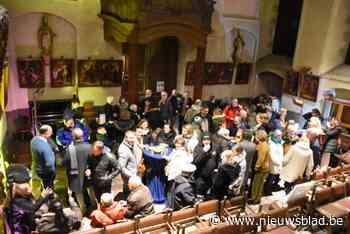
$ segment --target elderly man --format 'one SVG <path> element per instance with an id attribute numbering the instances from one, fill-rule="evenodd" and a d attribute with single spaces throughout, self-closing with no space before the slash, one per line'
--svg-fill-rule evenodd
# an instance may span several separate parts
<path id="1" fill-rule="evenodd" d="M 132 218 L 136 216 L 137 215 L 145 216 L 154 213 L 153 201 L 151 193 L 149 189 L 144 185 L 143 184 L 140 177 L 136 176 L 133 176 L 129 178 L 128 185 L 130 192 L 130 193 L 127 199 L 127 209 L 124 216 L 127 218 Z"/>
<path id="2" fill-rule="evenodd" d="M 85 214 L 86 210 L 86 203 L 83 195 L 88 195 L 87 190 L 85 178 L 85 172 L 87 165 L 87 160 L 90 153 L 91 148 L 90 144 L 84 142 L 84 134 L 82 130 L 78 128 L 74 128 L 72 132 L 73 136 L 73 143 L 68 146 L 68 149 L 65 154 L 64 161 L 61 163 L 66 166 L 69 184 L 69 188 L 76 198 L 82 213 Z"/>
<path id="3" fill-rule="evenodd" d="M 55 166 L 55 155 L 53 150 L 51 146 L 48 141 L 52 134 L 52 130 L 51 126 L 47 125 L 42 125 L 39 129 L 39 135 L 34 137 L 31 141 L 31 147 L 32 161 L 33 159 L 32 166 L 32 171 L 34 175 L 37 175 L 41 178 L 44 188 L 49 188 L 47 187 L 53 188 L 54 184 L 54 180 L 56 175 Z"/>

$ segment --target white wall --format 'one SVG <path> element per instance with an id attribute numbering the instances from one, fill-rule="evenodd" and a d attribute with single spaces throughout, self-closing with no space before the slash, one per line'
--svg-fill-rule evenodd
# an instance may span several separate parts
<path id="1" fill-rule="evenodd" d="M 37 33 L 40 23 L 41 13 L 45 12 L 55 16 L 49 17 L 49 24 L 57 35 L 55 39 L 53 57 L 61 56 L 79 59 L 86 59 L 90 57 L 93 59 L 108 59 L 112 57 L 115 59 L 122 59 L 121 46 L 119 45 L 112 46 L 104 40 L 103 25 L 103 20 L 97 16 L 100 12 L 100 0 L 60 1 L 35 0 L 35 4 L 31 4 L 26 0 L 0 0 L 0 3 L 9 9 L 10 19 L 11 37 L 16 39 L 16 53 L 18 57 L 26 57 L 31 54 L 34 57 L 38 56 L 40 52 L 37 47 Z M 79 88 L 78 93 L 82 102 L 87 101 L 93 101 L 98 105 L 104 104 L 107 96 L 111 95 L 119 97 L 121 92 L 120 87 L 109 88 L 99 87 Z M 44 95 L 38 98 L 44 100 L 70 98 L 74 92 L 74 87 L 68 87 L 64 88 L 46 88 Z M 32 97 L 32 92 L 28 91 L 30 100 Z M 11 79 L 14 77 L 10 73 Z"/>

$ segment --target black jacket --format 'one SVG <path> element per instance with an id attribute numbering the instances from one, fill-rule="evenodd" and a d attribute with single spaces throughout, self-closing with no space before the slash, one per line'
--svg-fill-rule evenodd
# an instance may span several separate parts
<path id="1" fill-rule="evenodd" d="M 161 120 L 170 120 L 175 114 L 175 110 L 174 110 L 171 102 L 169 98 L 168 98 L 165 103 L 160 103 L 159 108 L 160 108 L 160 112 Z"/>
<path id="2" fill-rule="evenodd" d="M 162 131 L 161 132 L 159 135 L 158 140 L 159 138 L 159 143 L 164 143 L 170 146 L 173 146 L 174 145 L 174 141 L 176 134 L 174 131 L 168 132 L 170 133 L 164 133 L 166 132 Z"/>
<path id="3" fill-rule="evenodd" d="M 212 141 L 214 145 L 218 148 L 219 153 L 224 152 L 222 151 L 228 150 L 230 149 L 232 145 L 230 141 L 231 140 L 229 140 L 222 136 L 218 134 L 213 134 L 212 137 Z"/>
<path id="4" fill-rule="evenodd" d="M 91 170 L 91 177 L 93 185 L 94 186 L 102 188 L 106 187 L 111 186 L 112 180 L 115 177 L 121 172 L 121 169 L 118 162 L 114 157 L 113 155 L 104 153 L 100 156 L 94 156 L 90 155 L 87 162 L 87 168 Z"/>
<path id="5" fill-rule="evenodd" d="M 208 120 L 209 130 L 209 132 L 213 133 L 215 130 L 214 124 L 212 118 L 209 114 L 205 117 L 204 118 L 200 115 L 202 114 L 200 113 L 196 115 L 195 115 L 192 120 L 193 125 L 194 124 L 198 124 L 196 125 L 200 124 L 200 121 L 205 118 L 206 119 Z"/>
<path id="6" fill-rule="evenodd" d="M 174 179 L 174 191 L 173 193 L 175 197 L 174 206 L 175 210 L 177 210 L 185 207 L 194 205 L 196 201 L 195 190 L 195 184 L 192 178 L 190 177 L 186 177 L 182 175 L 178 176 Z"/>
<path id="7" fill-rule="evenodd" d="M 211 144 L 211 149 L 207 152 L 206 153 L 203 149 L 203 144 L 198 144 L 195 148 L 193 154 L 193 162 L 196 166 L 197 168 L 195 174 L 196 178 L 200 177 L 207 178 L 211 177 L 213 172 L 218 166 L 220 158 L 220 155 L 216 146 L 212 145 Z"/>
<path id="8" fill-rule="evenodd" d="M 11 200 L 10 205 L 11 206 L 5 209 L 6 214 L 8 223 L 12 232 L 12 233 L 31 234 L 31 232 L 35 230 L 34 215 L 37 210 L 41 207 L 41 205 L 48 201 L 48 197 L 45 198 L 41 197 L 35 202 L 32 197 L 16 197 Z"/>
<path id="9" fill-rule="evenodd" d="M 240 169 L 241 169 L 239 165 L 240 164 L 222 164 L 219 168 L 217 173 L 214 177 L 213 186 L 213 194 L 217 199 L 221 199 L 228 194 L 229 185 L 230 185 L 239 177 Z"/>

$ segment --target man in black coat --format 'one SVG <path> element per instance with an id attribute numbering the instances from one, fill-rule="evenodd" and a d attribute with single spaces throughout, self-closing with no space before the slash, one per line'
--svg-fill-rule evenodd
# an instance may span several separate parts
<path id="1" fill-rule="evenodd" d="M 120 166 L 114 155 L 105 152 L 103 142 L 99 141 L 95 141 L 92 147 L 92 154 L 88 157 L 87 164 L 87 168 L 85 174 L 89 179 L 90 181 L 97 200 L 100 200 L 101 195 L 104 193 L 111 193 L 112 179 L 115 178 L 121 171 Z"/>
<path id="2" fill-rule="evenodd" d="M 173 190 L 174 202 L 173 201 L 174 207 L 169 207 L 178 210 L 188 206 L 193 206 L 198 200 L 195 193 L 195 184 L 192 176 L 194 171 L 196 170 L 196 167 L 192 164 L 186 164 L 182 169 L 182 174 L 174 178 Z"/>
<path id="3" fill-rule="evenodd" d="M 219 163 L 220 157 L 220 152 L 218 152 L 218 147 L 217 147 L 211 143 L 210 134 L 208 133 L 203 133 L 201 144 L 198 144 L 195 148 L 193 154 L 193 162 L 197 169 L 195 173 L 195 179 L 197 194 L 204 196 L 206 195 L 208 191 L 212 184 L 212 180 L 211 178 L 215 169 L 217 169 Z"/>
<path id="4" fill-rule="evenodd" d="M 77 200 L 79 207 L 83 215 L 86 211 L 86 202 L 85 198 L 88 193 L 87 191 L 87 187 L 85 179 L 85 172 L 87 165 L 87 160 L 90 153 L 91 148 L 90 144 L 84 142 L 84 135 L 83 131 L 79 128 L 75 128 L 72 132 L 73 138 L 73 144 L 69 145 L 65 153 L 63 162 L 61 163 L 66 167 L 67 171 L 70 192 L 72 192 Z"/>
<path id="5" fill-rule="evenodd" d="M 213 122 L 212 117 L 209 113 L 209 108 L 207 105 L 203 105 L 202 104 L 200 113 L 194 116 L 192 122 L 195 125 L 200 129 L 202 133 L 204 132 L 208 132 L 213 133 L 214 131 L 214 126 Z"/>
<path id="6" fill-rule="evenodd" d="M 222 153 L 222 162 L 218 169 L 218 170 L 213 177 L 212 195 L 217 199 L 221 200 L 222 199 L 226 196 L 231 194 L 232 189 L 231 187 L 238 178 L 241 170 L 239 163 L 234 160 L 234 154 L 231 150 L 227 150 Z"/>
<path id="7" fill-rule="evenodd" d="M 247 129 L 243 131 L 242 140 L 239 144 L 239 145 L 246 153 L 246 169 L 242 184 L 241 191 L 242 192 L 247 189 L 248 183 L 248 179 L 251 178 L 252 180 L 255 166 L 255 163 L 257 159 L 256 143 L 252 142 L 253 131 Z"/>

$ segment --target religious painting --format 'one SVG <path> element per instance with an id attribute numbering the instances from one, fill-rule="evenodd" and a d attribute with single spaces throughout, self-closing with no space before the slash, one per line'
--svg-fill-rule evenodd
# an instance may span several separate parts
<path id="1" fill-rule="evenodd" d="M 195 76 L 195 63 L 193 62 L 188 62 L 186 68 L 185 85 L 188 85 L 189 86 L 194 84 Z"/>
<path id="2" fill-rule="evenodd" d="M 17 62 L 17 66 L 19 79 L 19 83 L 21 88 L 40 88 L 45 86 L 45 79 L 44 75 L 43 68 L 42 60 L 36 59 L 18 59 Z"/>
<path id="3" fill-rule="evenodd" d="M 311 74 L 304 74 L 301 80 L 300 95 L 302 98 L 312 101 L 317 101 L 317 98 L 319 86 L 319 77 Z"/>
<path id="4" fill-rule="evenodd" d="M 73 86 L 74 84 L 73 74 L 74 74 L 73 70 L 74 66 L 74 60 L 70 59 L 55 59 L 51 61 L 51 87 L 58 87 Z"/>
<path id="5" fill-rule="evenodd" d="M 123 60 L 100 60 L 99 62 L 98 60 L 99 68 L 99 74 L 102 87 L 103 86 L 120 86 L 122 81 L 123 64 Z"/>
<path id="6" fill-rule="evenodd" d="M 300 78 L 299 77 L 299 73 L 295 71 L 289 71 L 287 75 L 287 78 L 285 84 L 284 91 L 285 93 L 293 96 L 297 96 L 298 94 L 299 82 Z"/>
<path id="7" fill-rule="evenodd" d="M 248 84 L 251 72 L 252 67 L 252 63 L 239 63 L 237 67 L 235 82 L 235 84 L 240 85 Z"/>
<path id="8" fill-rule="evenodd" d="M 98 61 L 94 60 L 79 60 L 78 63 L 78 82 L 80 87 L 89 87 L 100 86 L 101 81 L 100 83 L 99 66 Z"/>
<path id="9" fill-rule="evenodd" d="M 204 83 L 209 85 L 224 84 L 230 84 L 232 83 L 233 71 L 233 65 L 229 63 L 206 63 L 205 69 L 206 67 L 205 73 L 207 77 L 207 79 L 205 79 Z"/>

